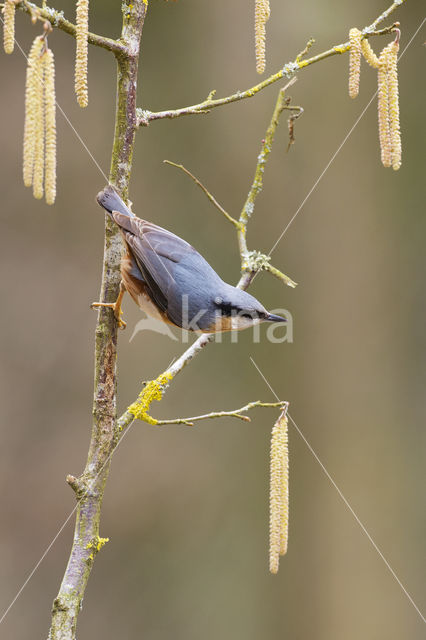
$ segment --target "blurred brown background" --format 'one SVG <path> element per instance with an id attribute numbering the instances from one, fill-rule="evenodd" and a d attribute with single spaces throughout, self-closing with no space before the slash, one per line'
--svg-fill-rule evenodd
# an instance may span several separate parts
<path id="1" fill-rule="evenodd" d="M 263 273 L 251 289 L 268 307 L 287 307 L 294 316 L 294 343 L 279 345 L 252 342 L 250 332 L 209 347 L 177 379 L 153 415 L 173 417 L 240 406 L 253 399 L 274 399 L 250 361 L 251 354 L 280 397 L 289 400 L 293 417 L 416 602 L 424 600 L 421 560 L 424 556 L 424 440 L 426 219 L 424 213 L 424 84 L 420 78 L 425 52 L 422 30 L 399 63 L 404 164 L 398 173 L 380 166 L 375 102 L 369 109 L 275 251 L 272 261 L 300 284 L 292 291 Z M 424 630 L 420 618 L 295 430 L 290 426 L 291 484 L 290 544 L 277 577 L 267 574 L 269 433 L 276 414 L 265 410 L 253 413 L 251 425 L 229 420 L 202 423 L 195 428 L 134 426 L 115 455 L 104 502 L 101 534 L 111 539 L 98 558 L 86 594 L 78 628 L 79 638 L 104 638 L 279 640 L 420 639 Z M 90 434 L 95 314 L 88 306 L 98 297 L 102 250 L 103 215 L 93 200 L 104 179 L 62 116 L 58 113 L 59 164 L 58 197 L 54 208 L 34 200 L 20 179 L 26 61 L 18 49 L 10 58 L 1 53 L 2 224 L 1 229 L 1 457 L 0 610 L 9 604 L 75 503 L 64 476 L 83 470 Z M 276 84 L 251 100 L 212 111 L 210 115 L 153 123 L 138 133 L 130 195 L 138 214 L 173 230 L 194 244 L 229 282 L 238 279 L 238 255 L 232 230 L 189 179 L 161 162 L 166 158 L 182 163 L 199 176 L 229 211 L 238 215 L 251 181 L 258 151 L 280 85 Z M 241 0 L 180 0 L 176 4 L 152 0 L 144 29 L 138 105 L 155 110 L 198 103 L 215 87 L 221 97 L 258 82 L 254 60 L 252 3 Z M 267 253 L 376 89 L 375 72 L 363 64 L 360 97 L 354 102 L 347 97 L 347 55 L 317 64 L 302 72 L 290 95 L 306 112 L 296 126 L 296 144 L 287 155 L 286 121 L 280 127 L 249 234 L 250 245 Z M 367 25 L 389 5 L 385 0 L 333 3 L 272 1 L 272 17 L 267 29 L 267 73 L 275 72 L 301 50 L 310 36 L 316 36 L 315 54 L 345 40 L 349 27 Z M 113 56 L 101 50 L 90 49 L 89 107 L 82 111 L 73 96 L 73 40 L 56 31 L 48 40 L 56 56 L 58 101 L 102 167 L 108 174 L 114 119 L 115 70 Z M 16 640 L 46 637 L 51 604 L 62 577 L 73 533 L 70 522 L 3 622 L 0 636 Z M 124 309 L 129 329 L 119 336 L 119 409 L 133 401 L 142 381 L 157 375 L 183 347 L 158 333 L 140 333 L 128 343 L 141 312 L 127 299 Z M 120 1 L 91 1 L 91 29 L 116 37 L 120 29 Z M 424 17 L 420 1 L 408 0 L 391 19 L 401 19 L 403 48 Z M 26 52 L 39 29 L 19 13 L 16 36 Z M 74 2 L 55 2 L 71 19 Z M 376 51 L 389 41 L 388 37 L 372 42 Z"/>

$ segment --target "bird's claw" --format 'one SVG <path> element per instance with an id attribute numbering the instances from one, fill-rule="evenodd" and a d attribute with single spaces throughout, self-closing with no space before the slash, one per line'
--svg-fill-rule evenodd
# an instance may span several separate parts
<path id="1" fill-rule="evenodd" d="M 124 330 L 126 329 L 127 325 L 127 324 L 122 318 L 123 312 L 121 308 L 121 307 L 118 309 L 114 308 L 114 315 L 116 319 L 117 323 L 119 329 Z"/>
<path id="2" fill-rule="evenodd" d="M 120 317 L 124 314 L 123 313 L 121 306 L 116 303 L 110 303 L 94 302 L 91 304 L 91 308 L 94 309 L 102 307 L 105 308 L 109 308 L 113 310 L 115 319 L 116 319 L 117 323 L 119 329 L 123 330 L 127 327 L 127 323 Z"/>

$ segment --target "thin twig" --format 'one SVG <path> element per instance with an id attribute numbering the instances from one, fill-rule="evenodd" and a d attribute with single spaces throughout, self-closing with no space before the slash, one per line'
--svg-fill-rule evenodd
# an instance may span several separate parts
<path id="1" fill-rule="evenodd" d="M 278 126 L 280 116 L 286 107 L 286 90 L 296 82 L 297 78 L 294 77 L 279 91 L 272 117 L 263 140 L 260 152 L 257 158 L 257 163 L 253 181 L 240 215 L 239 221 L 242 225 L 238 233 L 238 239 L 241 259 L 242 271 L 256 272 L 262 269 L 266 269 L 272 272 L 272 268 L 267 258 L 258 252 L 249 252 L 247 245 L 247 225 L 250 218 L 253 213 L 256 199 L 263 187 L 263 175 L 265 170 L 265 166 L 271 151 L 277 126 Z M 283 274 L 281 274 L 283 280 L 290 286 L 295 286 L 295 282 Z M 281 272 L 275 271 L 274 276 Z"/>
<path id="2" fill-rule="evenodd" d="M 314 38 L 310 38 L 305 47 L 301 52 L 297 55 L 296 60 L 297 63 L 301 61 L 307 54 L 310 49 L 314 44 L 315 43 L 315 39 Z"/>
<path id="3" fill-rule="evenodd" d="M 201 188 L 208 198 L 212 203 L 223 215 L 226 219 L 230 222 L 239 230 L 242 225 L 228 213 L 218 202 L 214 197 L 200 181 L 187 169 L 181 164 L 178 164 L 168 160 L 164 160 L 163 163 L 179 168 L 186 174 Z"/>
<path id="4" fill-rule="evenodd" d="M 235 417 L 247 422 L 252 422 L 249 416 L 241 415 L 244 413 L 255 407 L 274 408 L 278 407 L 283 408 L 287 402 L 266 403 L 259 401 L 254 401 L 237 410 L 213 412 L 210 413 L 188 418 L 181 418 L 161 420 L 156 420 L 156 425 L 163 425 L 182 424 L 192 426 L 194 422 L 209 419 L 214 419 L 224 417 Z"/>
<path id="5" fill-rule="evenodd" d="M 285 90 L 296 82 L 297 78 L 293 78 L 279 91 L 278 96 L 271 120 L 266 132 L 265 137 L 262 141 L 261 151 L 259 153 L 253 181 L 246 200 L 241 212 L 239 220 L 244 226 L 241 232 L 241 240 L 240 247 L 242 255 L 247 253 L 246 240 L 246 226 L 254 210 L 255 199 L 262 189 L 263 183 L 263 175 L 266 163 L 271 150 L 274 137 L 280 116 L 285 107 Z"/>
<path id="6" fill-rule="evenodd" d="M 210 93 L 207 99 L 200 103 L 178 109 L 173 109 L 155 112 L 144 109 L 137 109 L 138 127 L 147 126 L 153 121 L 163 119 L 172 119 L 183 116 L 209 113 L 211 109 L 252 97 L 267 87 L 285 77 L 290 77 L 300 70 L 327 58 L 348 52 L 351 44 L 347 41 L 308 59 L 302 59 L 306 51 L 302 51 L 295 60 L 285 64 L 283 68 L 256 85 L 244 91 L 239 91 L 226 97 L 213 100 L 214 91 Z M 383 21 L 406 0 L 397 0 L 371 24 L 362 30 L 363 38 L 385 35 L 395 30 L 395 24 L 379 30 L 375 29 Z"/>
<path id="7" fill-rule="evenodd" d="M 272 265 L 268 263 L 267 264 L 264 268 L 264 269 L 270 273 L 275 277 L 283 282 L 288 286 L 294 289 L 297 285 L 297 283 L 290 278 Z"/>

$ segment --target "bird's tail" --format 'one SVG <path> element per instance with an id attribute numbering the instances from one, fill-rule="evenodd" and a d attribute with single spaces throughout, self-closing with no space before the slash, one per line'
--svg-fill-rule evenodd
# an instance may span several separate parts
<path id="1" fill-rule="evenodd" d="M 103 207 L 110 214 L 114 211 L 116 211 L 132 218 L 134 215 L 111 185 L 107 185 L 101 192 L 99 192 L 96 198 L 99 205 Z"/>

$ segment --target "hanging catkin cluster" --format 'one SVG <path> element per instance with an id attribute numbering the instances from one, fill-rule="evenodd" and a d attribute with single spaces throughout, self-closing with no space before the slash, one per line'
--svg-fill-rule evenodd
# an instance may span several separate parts
<path id="1" fill-rule="evenodd" d="M 354 98 L 359 94 L 360 65 L 361 67 L 361 40 L 362 34 L 358 29 L 354 28 L 349 31 L 350 50 L 349 55 L 349 97 Z"/>
<path id="2" fill-rule="evenodd" d="M 38 36 L 34 41 L 29 54 L 26 81 L 24 139 L 23 166 L 23 177 L 25 186 L 33 188 L 33 196 L 38 199 L 42 198 L 44 192 L 47 204 L 54 204 L 56 193 L 56 114 L 54 57 L 52 51 L 47 46 L 46 39 L 42 36 Z"/>
<path id="3" fill-rule="evenodd" d="M 88 66 L 88 24 L 89 0 L 78 0 L 76 7 L 76 51 L 75 74 L 75 91 L 79 105 L 85 108 L 88 104 L 88 86 L 87 82 Z"/>
<path id="4" fill-rule="evenodd" d="M 285 408 L 272 429 L 270 460 L 270 530 L 269 553 L 269 566 L 270 572 L 276 574 L 279 567 L 279 556 L 287 553 L 288 535 L 289 476 L 288 437 L 288 428 L 287 409 Z"/>
<path id="5" fill-rule="evenodd" d="M 366 38 L 362 39 L 362 33 L 357 29 L 351 29 L 349 33 L 350 48 L 349 65 L 349 97 L 357 97 L 359 89 L 360 66 L 361 52 L 369 65 L 378 70 L 378 122 L 381 157 L 382 164 L 386 167 L 392 166 L 395 171 L 401 167 L 401 158 L 402 154 L 399 115 L 399 98 L 397 64 L 397 57 L 399 49 L 399 30 L 397 30 L 397 38 L 383 49 L 379 57 L 374 52 Z"/>
<path id="6" fill-rule="evenodd" d="M 256 63 L 256 69 L 259 74 L 263 73 L 265 69 L 265 45 L 266 23 L 270 16 L 270 9 L 269 0 L 255 0 L 255 41 Z"/>
<path id="7" fill-rule="evenodd" d="M 15 32 L 15 12 L 16 6 L 14 0 L 5 0 L 3 11 L 3 37 L 4 49 L 5 53 L 10 54 L 14 51 Z"/>
<path id="8" fill-rule="evenodd" d="M 383 166 L 387 167 L 392 166 L 393 170 L 398 170 L 401 165 L 401 157 L 402 153 L 401 144 L 399 113 L 399 99 L 397 65 L 397 56 L 399 48 L 398 42 L 392 42 L 383 50 L 379 58 L 379 65 L 378 74 L 379 78 L 378 101 L 378 109 L 380 140 Z"/>

